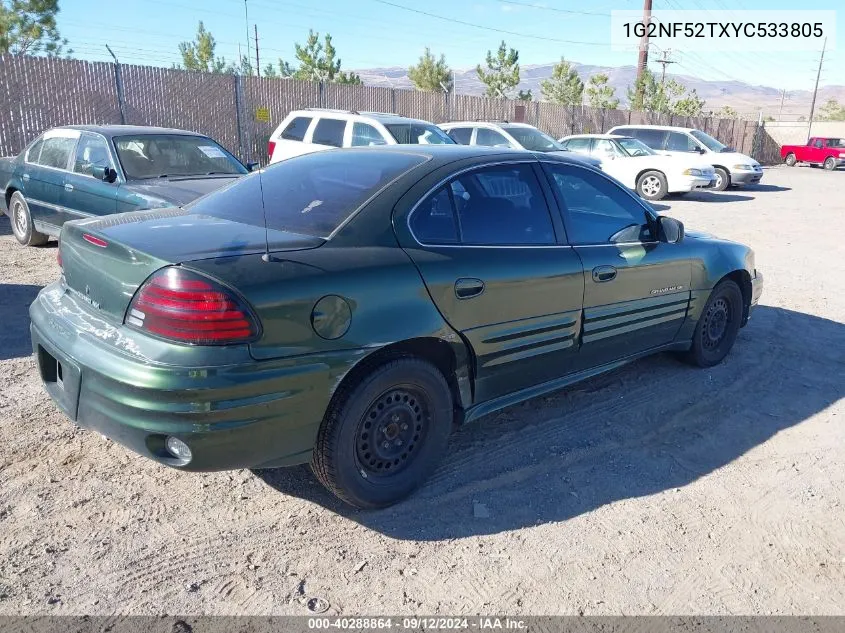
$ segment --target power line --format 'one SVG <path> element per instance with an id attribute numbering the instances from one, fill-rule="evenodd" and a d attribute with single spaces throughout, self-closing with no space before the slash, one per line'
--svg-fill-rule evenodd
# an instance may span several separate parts
<path id="1" fill-rule="evenodd" d="M 609 17 L 611 13 L 604 12 L 584 11 L 563 9 L 559 8 L 525 2 L 521 2 L 516 0 L 497 0 L 501 3 L 505 4 L 550 11 L 562 13 L 589 16 L 600 16 Z"/>

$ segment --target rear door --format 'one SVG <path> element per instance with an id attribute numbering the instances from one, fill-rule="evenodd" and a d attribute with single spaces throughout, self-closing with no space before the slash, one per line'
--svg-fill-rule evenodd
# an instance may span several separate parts
<path id="1" fill-rule="evenodd" d="M 73 156 L 80 131 L 58 128 L 45 133 L 37 164 L 28 166 L 27 173 L 31 176 L 27 184 L 27 201 L 34 221 L 58 228 L 67 220 L 72 218 L 66 211 L 63 204 L 65 181 Z"/>
<path id="2" fill-rule="evenodd" d="M 394 221 L 400 242 L 415 263 L 436 306 L 450 325 L 462 335 L 474 354 L 475 402 L 485 401 L 571 373 L 577 354 L 584 281 L 580 260 L 574 250 L 563 242 L 563 226 L 558 213 L 551 213 L 555 200 L 535 161 L 510 161 L 471 169 L 444 180 L 443 170 L 411 190 L 409 205 L 425 196 L 402 220 Z"/>
<path id="3" fill-rule="evenodd" d="M 309 144 L 305 142 L 306 137 L 313 122 L 313 117 L 307 116 L 299 116 L 292 118 L 272 141 L 274 145 L 271 163 L 295 156 L 307 153 L 316 149 Z"/>
<path id="4" fill-rule="evenodd" d="M 691 263 L 682 246 L 658 241 L 652 216 L 634 195 L 600 173 L 573 165 L 545 162 L 544 166 L 564 214 L 567 235 L 583 263 L 585 288 L 581 355 L 585 366 L 595 366 L 623 358 L 673 341 L 686 316 L 690 298 Z"/>
<path id="5" fill-rule="evenodd" d="M 98 166 L 116 168 L 105 138 L 98 134 L 83 132 L 76 147 L 72 169 L 66 176 L 63 198 L 63 204 L 68 214 L 78 218 L 103 215 L 115 213 L 117 209 L 116 199 L 119 191 L 119 184 L 106 182 L 93 176 L 93 168 Z"/>

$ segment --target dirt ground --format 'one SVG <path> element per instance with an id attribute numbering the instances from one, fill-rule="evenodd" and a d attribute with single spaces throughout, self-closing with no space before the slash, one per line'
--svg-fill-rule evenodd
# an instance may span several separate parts
<path id="1" fill-rule="evenodd" d="M 40 288 L 58 275 L 55 246 L 24 249 L 13 240 L 7 218 L 0 219 L 0 614 L 308 614 L 308 598 L 327 600 L 330 614 L 845 614 L 845 231 L 845 173 L 781 167 L 768 170 L 761 186 L 722 193 L 698 193 L 657 206 L 686 225 L 751 244 L 767 280 L 762 302 L 725 363 L 710 370 L 693 369 L 666 355 L 650 358 L 548 397 L 506 410 L 456 432 L 446 459 L 431 481 L 407 502 L 382 512 L 354 512 L 332 501 L 306 469 L 192 474 L 165 469 L 65 420 L 42 390 L 30 353 L 27 308 Z"/>

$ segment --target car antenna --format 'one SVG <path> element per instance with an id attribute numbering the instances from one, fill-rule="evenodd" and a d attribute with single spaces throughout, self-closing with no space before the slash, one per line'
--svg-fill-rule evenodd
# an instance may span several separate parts
<path id="1" fill-rule="evenodd" d="M 261 193 L 262 210 L 265 233 L 265 251 L 261 258 L 265 262 L 269 262 L 273 261 L 270 251 L 269 246 L 268 227 L 265 201 L 263 187 L 263 174 L 264 168 L 259 166 L 257 174 L 259 182 L 259 189 Z"/>

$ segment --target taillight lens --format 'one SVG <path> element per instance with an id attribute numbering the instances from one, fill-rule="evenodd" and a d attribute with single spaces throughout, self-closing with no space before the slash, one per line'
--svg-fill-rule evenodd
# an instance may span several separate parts
<path id="1" fill-rule="evenodd" d="M 248 308 L 234 293 L 213 280 L 178 267 L 163 268 L 151 276 L 136 293 L 129 306 L 125 320 L 126 324 L 165 339 L 195 345 L 221 345 L 247 342 L 258 334 L 257 322 Z"/>
<path id="2" fill-rule="evenodd" d="M 61 236 L 59 236 L 58 241 L 58 243 L 56 255 L 57 263 L 60 269 L 64 268 L 63 267 L 63 263 L 61 253 Z"/>
<path id="3" fill-rule="evenodd" d="M 271 140 L 269 141 L 268 142 L 268 156 L 271 160 L 272 159 L 276 143 L 274 143 L 276 142 Z"/>

